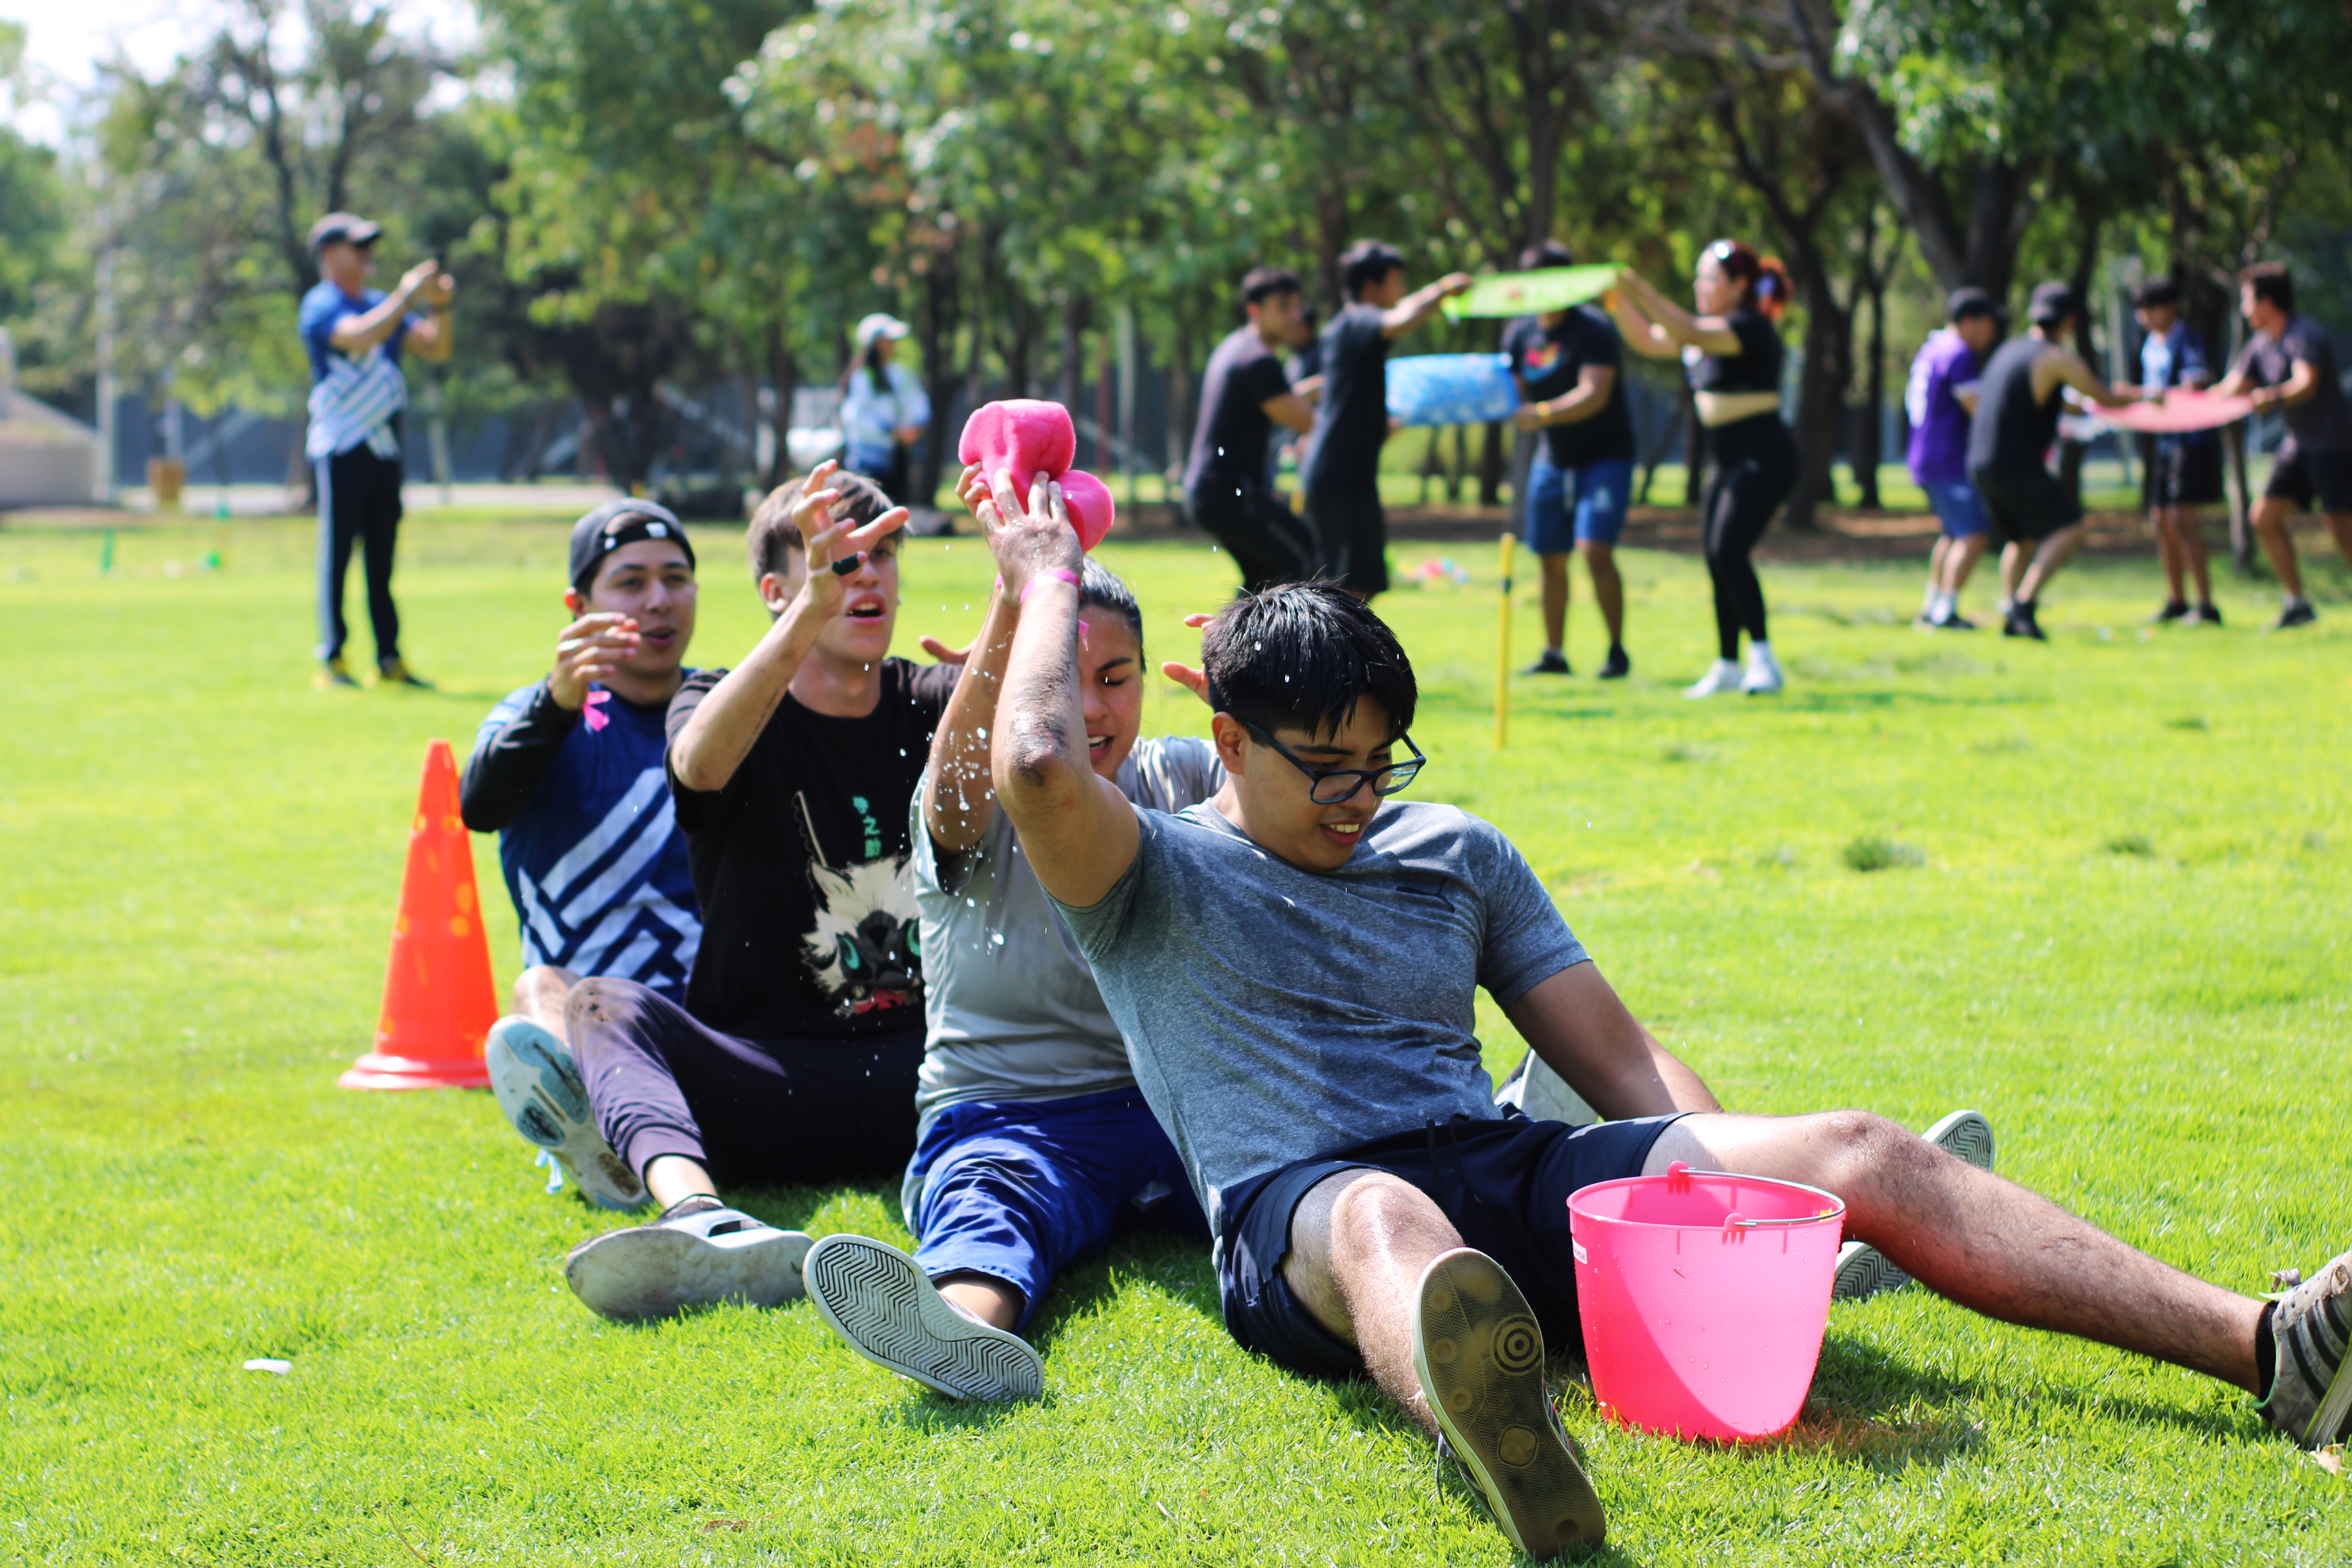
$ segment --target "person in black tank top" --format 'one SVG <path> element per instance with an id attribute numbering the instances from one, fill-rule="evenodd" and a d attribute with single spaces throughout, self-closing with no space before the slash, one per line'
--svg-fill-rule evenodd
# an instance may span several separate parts
<path id="1" fill-rule="evenodd" d="M 1696 314 L 1684 310 L 1639 277 L 1626 272 L 1612 300 L 1628 346 L 1650 358 L 1683 358 L 1717 465 L 1700 507 L 1706 558 L 1714 587 L 1719 656 L 1706 675 L 1685 692 L 1695 699 L 1736 690 L 1759 695 L 1780 691 L 1785 679 L 1769 641 L 1764 596 L 1750 558 L 1753 548 L 1795 487 L 1799 461 L 1794 441 L 1778 412 L 1783 348 L 1775 323 L 1790 297 L 1790 282 L 1780 264 L 1735 241 L 1721 240 L 1704 251 L 1695 275 Z M 1738 663 L 1741 632 L 1750 639 L 1746 671 Z"/>
<path id="2" fill-rule="evenodd" d="M 2078 497 L 2050 472 L 2045 460 L 2063 409 L 2060 388 L 2071 385 L 2086 401 L 2107 408 L 2140 400 L 2136 385 L 2102 386 L 2082 358 L 2063 344 L 2080 315 L 2080 305 L 2065 283 L 2047 282 L 2035 289 L 2029 313 L 2030 333 L 2003 344 L 1986 365 L 1972 404 L 1968 458 L 1970 477 L 1985 506 L 1994 537 L 2003 544 L 2000 570 L 2004 594 L 2004 636 L 2046 640 L 2036 617 L 2040 592 L 2076 550 L 2081 541 L 2083 511 Z"/>

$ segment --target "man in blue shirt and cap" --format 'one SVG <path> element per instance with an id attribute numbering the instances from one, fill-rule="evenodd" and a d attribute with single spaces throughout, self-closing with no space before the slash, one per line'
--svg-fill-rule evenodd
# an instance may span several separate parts
<path id="1" fill-rule="evenodd" d="M 319 596 L 320 685 L 356 686 L 344 660 L 343 582 L 354 543 L 362 547 L 379 675 L 387 683 L 425 686 L 408 668 L 398 652 L 398 617 L 389 586 L 402 503 L 402 466 L 397 418 L 407 399 L 399 358 L 405 345 L 431 363 L 446 362 L 454 343 L 447 307 L 452 281 L 430 258 L 409 269 L 391 294 L 367 286 L 381 226 L 348 213 L 331 213 L 313 225 L 308 237 L 322 278 L 301 300 L 298 326 L 313 371 L 305 454 L 315 468 L 320 529 Z M 428 313 L 419 316 L 410 306 L 422 303 Z"/>

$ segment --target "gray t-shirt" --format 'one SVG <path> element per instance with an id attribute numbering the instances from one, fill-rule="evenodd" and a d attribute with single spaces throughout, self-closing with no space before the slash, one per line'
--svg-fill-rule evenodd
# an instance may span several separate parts
<path id="1" fill-rule="evenodd" d="M 919 1075 L 918 1115 L 962 1100 L 1045 1100 L 1131 1088 L 1136 1083 L 1124 1042 L 1104 1003 L 1088 963 L 1030 868 L 1008 817 L 999 810 L 978 845 L 961 854 L 940 858 L 921 817 L 925 785 L 917 785 L 910 808 L 911 860 L 926 978 L 927 1052 Z M 1136 744 L 1115 781 L 1130 801 L 1153 811 L 1177 811 L 1213 795 L 1225 777 L 1212 742 L 1199 738 L 1156 737 Z"/>
<path id="2" fill-rule="evenodd" d="M 1499 1116 L 1474 1030 L 1475 991 L 1481 985 L 1506 1005 L 1548 977 L 1587 959 L 1530 868 L 1497 828 L 1451 805 L 1391 802 L 1383 805 L 1342 868 L 1324 874 L 1299 869 L 1262 850 L 1208 804 L 1173 816 L 1139 809 L 1140 844 L 1133 865 L 1099 904 L 1082 910 L 1060 906 L 1128 1042 L 1138 1083 L 1182 1156 L 1213 1228 L 1222 1231 L 1221 1194 L 1238 1184 L 1295 1163 L 1460 1114 L 1481 1121 Z"/>

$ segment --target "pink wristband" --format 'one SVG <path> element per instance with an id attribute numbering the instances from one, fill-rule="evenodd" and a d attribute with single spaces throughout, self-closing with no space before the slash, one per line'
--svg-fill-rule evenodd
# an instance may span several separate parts
<path id="1" fill-rule="evenodd" d="M 1018 603 L 1024 605 L 1032 593 L 1045 582 L 1058 580 L 1077 588 L 1081 583 L 1077 574 L 1066 569 L 1053 569 L 1037 575 L 1025 584 L 1019 595 Z"/>

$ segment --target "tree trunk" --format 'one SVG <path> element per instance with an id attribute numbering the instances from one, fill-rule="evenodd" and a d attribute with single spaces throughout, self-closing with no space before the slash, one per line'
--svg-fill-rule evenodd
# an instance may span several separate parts
<path id="1" fill-rule="evenodd" d="M 782 323 L 772 321 L 768 324 L 765 352 L 767 373 L 774 402 L 769 416 L 773 441 L 768 471 L 760 478 L 762 488 L 771 490 L 785 482 L 793 468 L 789 449 L 789 435 L 798 381 L 798 363 Z"/>
<path id="2" fill-rule="evenodd" d="M 1872 255 L 1868 240 L 1875 236 L 1875 207 L 1865 228 L 1864 297 L 1871 314 L 1864 368 L 1864 401 L 1849 433 L 1849 459 L 1857 483 L 1859 506 L 1876 510 L 1882 507 L 1878 471 L 1883 460 L 1882 440 L 1885 404 L 1885 296 L 1896 241 L 1885 258 Z"/>
<path id="3" fill-rule="evenodd" d="M 2068 282 L 2080 306 L 2075 321 L 2074 349 L 2103 380 L 2114 380 L 2112 364 L 2102 371 L 2091 331 L 2094 316 L 2090 300 L 2090 283 L 2095 268 L 2104 214 L 2099 205 L 2085 203 L 2076 257 Z M 2088 450 L 2084 443 L 2061 437 L 2059 477 L 2068 494 L 2080 498 L 2082 470 Z"/>
<path id="4" fill-rule="evenodd" d="M 1685 383 L 1681 389 L 1685 470 L 1685 494 L 1683 505 L 1695 509 L 1700 505 L 1704 496 L 1706 458 L 1707 450 L 1706 433 L 1697 417 L 1695 396 Z"/>
<path id="5" fill-rule="evenodd" d="M 1506 471 L 1505 426 L 1498 422 L 1489 422 L 1483 426 L 1480 458 L 1477 471 L 1479 503 L 1482 507 L 1496 507 L 1502 503 L 1501 487 Z"/>
<path id="6" fill-rule="evenodd" d="M 1853 376 L 1853 321 L 1851 311 L 1838 300 L 1824 260 L 1812 247 L 1801 247 L 1791 264 L 1808 314 L 1794 430 L 1800 458 L 1798 479 L 1786 510 L 1789 527 L 1804 531 L 1817 527 L 1816 513 L 1822 505 L 1834 505 L 1833 467 L 1837 445 L 1837 414 L 1843 405 Z"/>
<path id="7" fill-rule="evenodd" d="M 1090 312 L 1089 302 L 1083 293 L 1073 292 L 1064 300 L 1059 321 L 1059 356 L 1055 383 L 1055 399 L 1075 415 L 1079 407 L 1078 400 L 1083 374 L 1083 349 L 1085 331 Z"/>
<path id="8" fill-rule="evenodd" d="M 952 246 L 937 248 L 926 280 L 921 344 L 924 379 L 934 416 L 914 457 L 912 489 L 922 506 L 932 506 L 939 489 L 948 433 L 946 426 L 956 379 L 950 362 L 958 321 L 961 281 Z"/>

